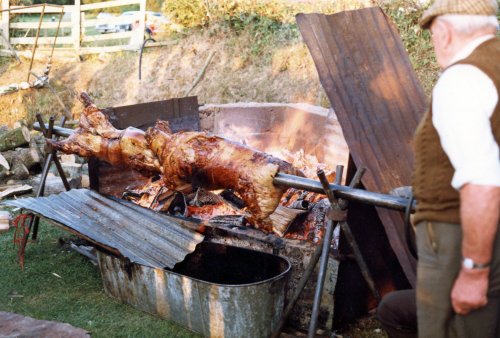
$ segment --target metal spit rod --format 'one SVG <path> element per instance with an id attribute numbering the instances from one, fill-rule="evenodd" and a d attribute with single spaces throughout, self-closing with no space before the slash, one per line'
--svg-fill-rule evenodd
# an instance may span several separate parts
<path id="1" fill-rule="evenodd" d="M 52 134 L 56 136 L 63 137 L 68 137 L 74 133 L 74 130 L 67 128 L 57 126 L 53 126 L 53 129 Z M 35 122 L 33 125 L 33 129 L 38 130 L 36 131 L 41 131 L 45 130 L 40 126 L 39 122 Z M 48 129 L 48 124 L 44 123 L 46 129 Z"/>
<path id="2" fill-rule="evenodd" d="M 407 208 L 409 200 L 406 198 L 363 190 L 335 184 L 330 184 L 329 187 L 334 193 L 336 197 L 351 201 L 355 201 L 363 203 L 401 211 L 403 211 Z M 287 174 L 278 173 L 274 179 L 273 183 L 276 185 L 286 186 L 318 193 L 324 193 L 323 187 L 319 181 Z M 412 206 L 412 211 L 415 211 L 415 202 Z"/>
<path id="3" fill-rule="evenodd" d="M 387 194 L 373 192 L 335 184 L 330 184 L 330 190 L 332 190 L 337 198 L 342 198 L 350 201 L 354 201 L 395 210 L 405 211 L 408 206 L 409 202 L 408 198 L 399 197 Z M 282 173 L 278 173 L 272 182 L 277 185 L 300 189 L 318 193 L 325 193 L 320 182 L 312 179 Z M 57 136 L 68 137 L 74 133 L 74 130 L 55 126 L 53 128 L 53 134 Z M 40 123 L 34 123 L 33 128 L 36 130 L 41 131 Z M 411 211 L 415 211 L 415 203 L 412 203 Z"/>

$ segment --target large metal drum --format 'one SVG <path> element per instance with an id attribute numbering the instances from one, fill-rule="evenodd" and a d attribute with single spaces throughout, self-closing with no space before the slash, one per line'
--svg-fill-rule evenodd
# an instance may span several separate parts
<path id="1" fill-rule="evenodd" d="M 136 308 L 175 322 L 191 330 L 202 334 L 207 337 L 269 337 L 276 327 L 282 314 L 284 304 L 286 279 L 291 266 L 288 260 L 282 257 L 262 252 L 214 243 L 201 243 L 194 252 L 172 270 L 158 269 L 131 263 L 101 252 L 98 253 L 99 265 L 106 293 Z"/>

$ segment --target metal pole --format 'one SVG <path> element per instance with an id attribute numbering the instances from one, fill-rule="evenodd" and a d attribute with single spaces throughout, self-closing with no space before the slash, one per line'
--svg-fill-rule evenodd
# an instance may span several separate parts
<path id="1" fill-rule="evenodd" d="M 322 251 L 320 260 L 320 264 L 316 286 L 315 293 L 308 334 L 308 338 L 313 338 L 315 334 L 320 306 L 322 293 L 324 285 L 330 249 L 330 245 L 332 240 L 334 225 L 333 220 L 329 219 L 327 222 L 326 229 L 322 245 Z M 331 204 L 331 208 L 342 209 L 337 200 L 331 191 L 328 189 L 324 191 L 327 194 Z M 339 184 L 341 181 L 343 173 L 343 166 L 338 165 L 336 168 L 336 173 L 335 184 Z M 327 180 L 323 170 L 318 170 L 317 174 L 320 180 Z"/>
<path id="2" fill-rule="evenodd" d="M 56 136 L 63 137 L 67 137 L 71 136 L 74 132 L 74 130 L 67 128 L 60 127 L 54 126 L 53 129 L 53 134 Z M 33 129 L 39 131 L 43 131 L 47 126 L 45 123 L 41 122 L 35 122 L 33 125 Z"/>
<path id="3" fill-rule="evenodd" d="M 61 11 L 56 32 L 54 39 L 54 40 L 50 57 L 49 58 L 49 63 L 51 63 L 53 55 L 57 40 L 60 28 L 60 26 L 64 13 L 64 8 L 61 8 Z"/>
<path id="4" fill-rule="evenodd" d="M 288 302 L 278 325 L 273 333 L 272 338 L 278 338 L 284 325 L 291 312 L 314 270 L 315 267 L 321 255 L 322 251 L 322 245 L 317 245 L 315 250 L 306 269 L 303 274 L 298 284 L 292 297 Z M 325 237 L 322 239 L 325 240 Z"/>
<path id="5" fill-rule="evenodd" d="M 395 210 L 399 211 L 403 211 L 407 210 L 409 203 L 409 199 L 386 194 L 378 193 L 346 186 L 335 184 L 329 184 L 329 189 L 338 197 L 350 201 L 354 201 Z M 273 183 L 280 186 L 291 187 L 302 190 L 324 194 L 325 192 L 321 183 L 315 180 L 288 174 L 279 173 L 273 178 Z M 68 137 L 74 133 L 74 130 L 55 126 L 53 131 L 56 136 Z M 40 131 L 41 127 L 39 123 L 35 123 L 33 126 L 34 129 Z M 412 202 L 410 211 L 414 212 L 416 206 L 416 202 Z"/>
<path id="6" fill-rule="evenodd" d="M 391 195 L 367 191 L 368 190 L 356 189 L 351 187 L 333 184 L 329 184 L 329 189 L 333 191 L 337 197 L 345 199 L 345 200 L 354 201 L 395 210 L 402 211 L 406 210 L 408 203 L 408 199 Z M 277 185 L 295 188 L 324 194 L 325 192 L 320 182 L 310 179 L 287 174 L 278 173 L 272 182 Z M 413 203 L 412 210 L 415 210 L 415 203 Z"/>
<path id="7" fill-rule="evenodd" d="M 27 82 L 29 82 L 30 77 L 36 50 L 40 33 L 41 29 L 41 26 L 45 12 L 45 5 L 44 3 L 41 12 L 39 23 L 34 45 L 32 51 L 32 55 L 28 72 L 27 78 Z"/>
<path id="8" fill-rule="evenodd" d="M 53 160 L 54 160 L 55 152 L 52 150 L 47 149 L 43 168 L 39 186 L 37 191 L 36 198 L 43 196 L 44 192 L 45 185 L 50 166 Z M 58 136 L 54 131 L 54 129 L 59 128 L 54 126 L 54 118 L 50 118 L 48 126 L 44 123 L 40 114 L 37 114 L 36 117 L 39 122 L 34 124 L 38 124 L 38 130 L 36 127 L 35 129 L 42 132 L 46 138 L 50 138 L 54 135 Z M 39 217 L 35 215 L 32 219 L 29 226 L 30 230 L 33 229 L 32 240 L 36 240 L 38 231 L 39 223 Z M 69 185 L 67 181 L 64 176 L 63 183 L 65 186 L 66 190 L 69 190 Z M 64 115 L 60 121 L 60 125 L 64 126 L 66 119 Z M 65 129 L 67 128 L 58 127 L 61 129 Z"/>
<path id="9" fill-rule="evenodd" d="M 141 80 L 142 72 L 141 73 L 142 65 L 142 59 L 143 53 L 145 46 L 148 41 L 156 42 L 157 41 L 150 37 L 144 41 L 140 50 L 139 61 L 138 78 L 140 80 Z"/>

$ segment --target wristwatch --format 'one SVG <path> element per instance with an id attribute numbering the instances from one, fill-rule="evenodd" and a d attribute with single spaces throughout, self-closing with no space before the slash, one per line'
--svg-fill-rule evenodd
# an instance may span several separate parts
<path id="1" fill-rule="evenodd" d="M 468 269 L 481 269 L 488 268 L 490 265 L 490 263 L 477 263 L 471 258 L 467 258 L 467 257 L 463 259 L 462 264 L 463 268 Z"/>

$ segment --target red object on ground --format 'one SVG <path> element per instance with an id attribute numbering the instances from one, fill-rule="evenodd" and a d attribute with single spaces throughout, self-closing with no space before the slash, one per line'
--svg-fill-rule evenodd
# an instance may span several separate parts
<path id="1" fill-rule="evenodd" d="M 22 270 L 24 267 L 25 249 L 28 241 L 30 230 L 30 224 L 34 214 L 24 213 L 26 214 L 21 214 L 16 217 L 13 222 L 15 229 L 13 240 L 14 244 L 19 247 L 18 252 L 18 260 Z"/>

